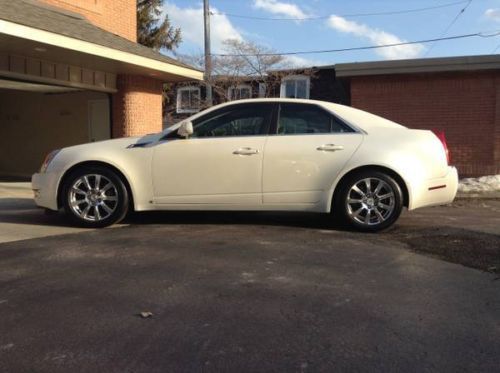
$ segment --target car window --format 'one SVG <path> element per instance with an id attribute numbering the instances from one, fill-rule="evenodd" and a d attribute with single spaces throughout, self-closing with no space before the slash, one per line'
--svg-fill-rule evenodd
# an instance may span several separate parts
<path id="1" fill-rule="evenodd" d="M 192 138 L 219 137 L 250 136 L 264 134 L 268 131 L 269 118 L 271 114 L 272 107 L 269 105 L 235 105 L 237 106 L 227 108 L 209 116 L 208 118 L 204 117 L 200 118 L 194 123 Z"/>
<path id="2" fill-rule="evenodd" d="M 352 130 L 333 115 L 315 105 L 301 104 L 281 104 L 280 107 L 277 132 L 279 135 L 302 134 L 338 133 L 347 132 L 352 132 Z"/>

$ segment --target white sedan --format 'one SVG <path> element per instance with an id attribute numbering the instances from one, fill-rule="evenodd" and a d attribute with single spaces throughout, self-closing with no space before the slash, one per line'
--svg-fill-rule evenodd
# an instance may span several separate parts
<path id="1" fill-rule="evenodd" d="M 231 210 L 302 211 L 328 213 L 360 230 L 375 231 L 390 227 L 398 218 L 404 206 L 410 210 L 421 207 L 451 203 L 456 195 L 458 179 L 456 169 L 450 166 L 445 141 L 429 131 L 410 129 L 380 117 L 349 107 L 321 101 L 290 99 L 251 99 L 222 104 L 203 111 L 160 133 L 139 138 L 123 138 L 69 147 L 51 152 L 46 158 L 39 173 L 33 174 L 32 185 L 37 205 L 52 210 L 63 210 L 74 223 L 89 227 L 103 227 L 121 221 L 128 211 L 165 210 Z"/>

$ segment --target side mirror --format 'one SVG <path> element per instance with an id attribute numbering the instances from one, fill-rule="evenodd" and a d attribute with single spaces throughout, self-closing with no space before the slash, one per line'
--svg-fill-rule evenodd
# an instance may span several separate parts
<path id="1" fill-rule="evenodd" d="M 184 122 L 183 121 L 177 131 L 177 134 L 182 137 L 187 138 L 191 135 L 193 134 L 193 127 L 192 122 L 188 121 Z"/>

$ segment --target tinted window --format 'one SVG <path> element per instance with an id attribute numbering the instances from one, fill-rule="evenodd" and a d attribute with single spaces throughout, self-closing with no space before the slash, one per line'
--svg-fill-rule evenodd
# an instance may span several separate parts
<path id="1" fill-rule="evenodd" d="M 194 129 L 193 138 L 214 137 L 249 136 L 264 134 L 268 132 L 268 126 L 272 108 L 270 105 L 237 105 L 237 106 L 226 108 L 198 119 L 194 124 Z"/>
<path id="2" fill-rule="evenodd" d="M 331 114 L 317 106 L 304 104 L 281 104 L 280 108 L 277 133 L 281 135 L 294 134 L 310 134 L 352 132 L 352 130 Z"/>

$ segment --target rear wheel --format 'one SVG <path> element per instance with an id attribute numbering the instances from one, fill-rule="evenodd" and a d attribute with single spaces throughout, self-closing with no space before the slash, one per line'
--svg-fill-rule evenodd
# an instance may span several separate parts
<path id="1" fill-rule="evenodd" d="M 400 215 L 403 205 L 403 198 L 401 188 L 397 182 L 390 176 L 380 171 L 371 171 L 367 170 L 352 175 L 345 179 L 340 186 L 334 202 L 333 210 L 334 214 L 344 222 L 357 229 L 363 231 L 378 231 L 387 228 L 396 222 Z"/>
<path id="2" fill-rule="evenodd" d="M 64 209 L 67 215 L 75 224 L 86 227 L 103 227 L 111 225 L 120 221 L 125 217 L 128 209 L 128 195 L 127 190 L 121 179 L 112 171 L 104 167 L 83 167 L 72 173 L 66 180 L 62 189 Z"/>

